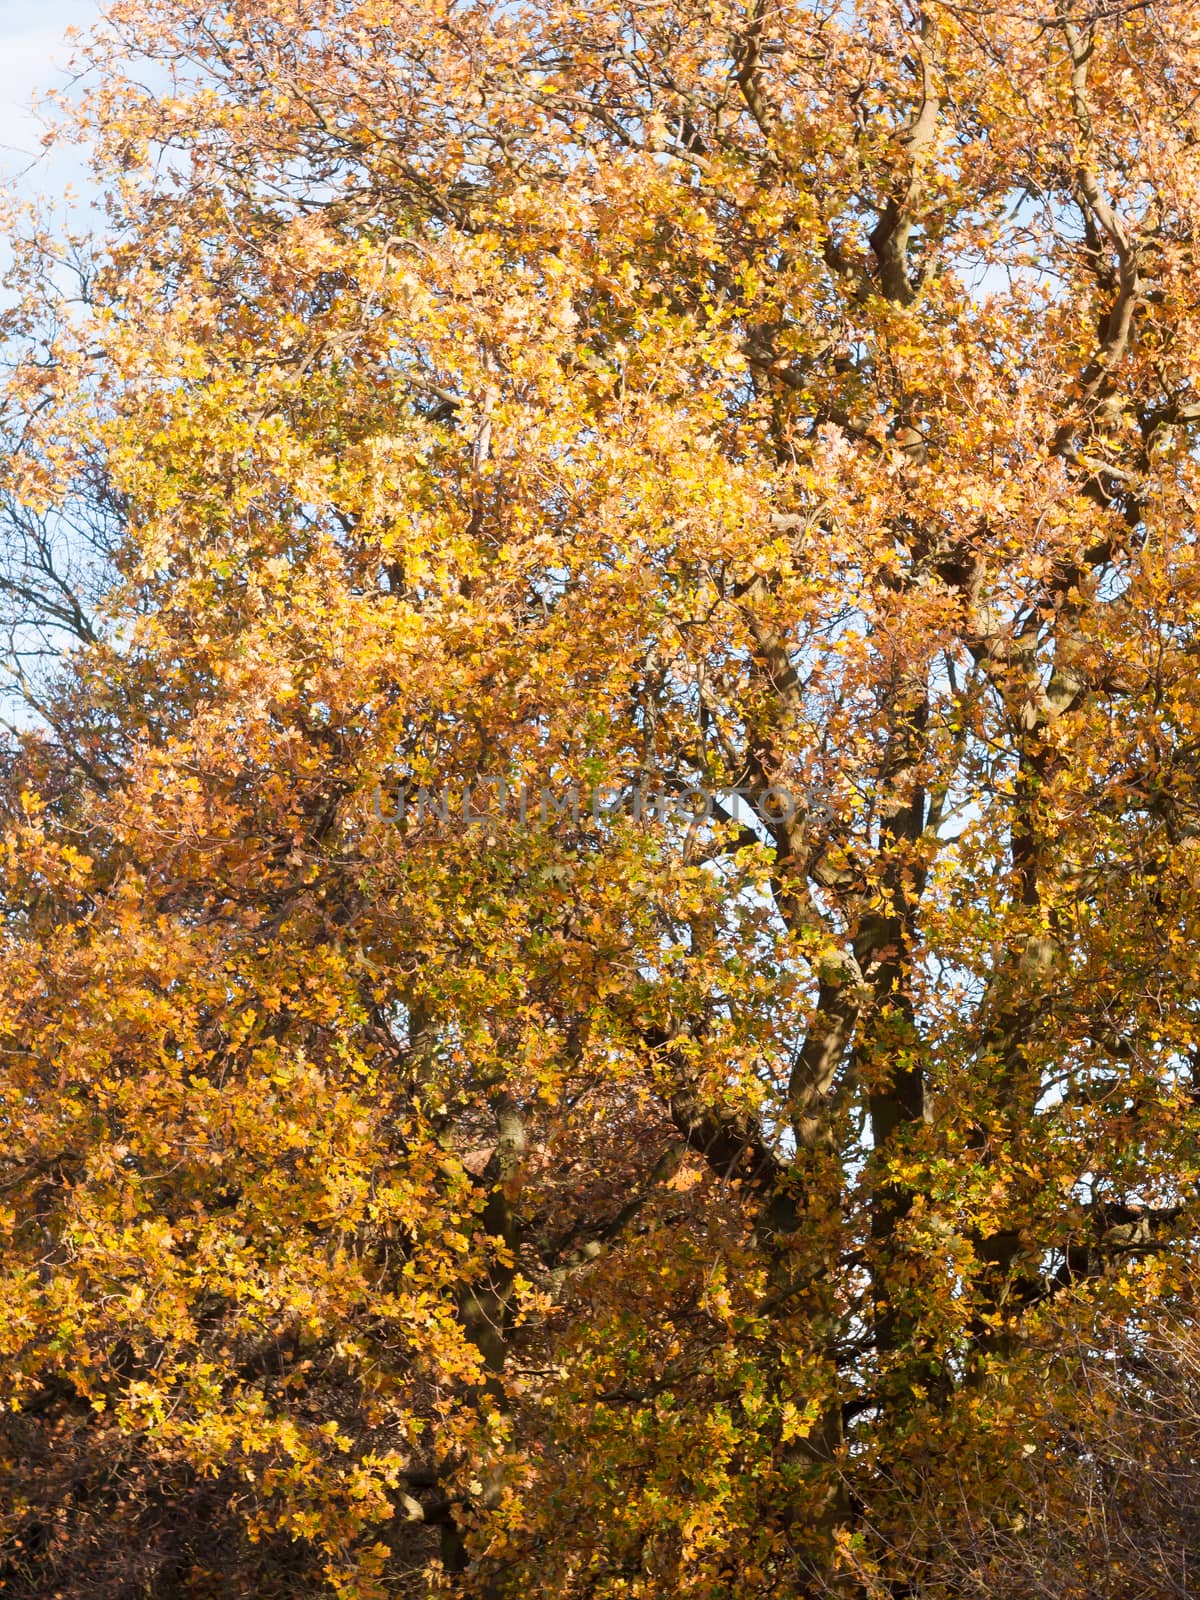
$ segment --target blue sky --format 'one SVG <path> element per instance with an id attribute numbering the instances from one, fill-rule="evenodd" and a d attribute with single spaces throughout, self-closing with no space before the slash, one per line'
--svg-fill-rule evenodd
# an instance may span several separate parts
<path id="1" fill-rule="evenodd" d="M 13 185 L 24 198 L 39 194 L 58 200 L 70 186 L 85 203 L 92 191 L 82 150 L 66 148 L 44 154 L 40 142 L 46 126 L 34 111 L 35 101 L 49 90 L 65 88 L 70 80 L 65 69 L 71 50 L 64 37 L 69 27 L 85 29 L 97 20 L 100 0 L 0 0 L 0 184 Z M 0 672 L 0 718 L 27 727 L 32 716 L 6 684 Z M 0 269 L 7 260 L 7 248 L 0 240 Z M 7 648 L 8 639 L 0 639 L 0 653 Z M 60 207 L 51 214 L 62 216 Z"/>
<path id="2" fill-rule="evenodd" d="M 64 87 L 69 80 L 65 68 L 71 50 L 63 39 L 69 27 L 87 29 L 99 15 L 98 0 L 0 0 L 0 181 L 12 182 L 40 156 L 37 167 L 19 180 L 21 190 L 60 193 L 69 182 L 81 188 L 87 177 L 79 152 L 56 152 L 48 159 L 40 153 L 40 139 L 45 127 L 33 110 L 36 99 L 47 90 Z"/>

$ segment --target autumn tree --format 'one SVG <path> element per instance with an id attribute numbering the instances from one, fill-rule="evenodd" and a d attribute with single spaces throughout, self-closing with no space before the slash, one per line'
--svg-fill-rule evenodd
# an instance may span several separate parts
<path id="1" fill-rule="evenodd" d="M 5 337 L 2 606 L 62 659 L 11 736 L 5 764 L 0 1002 L 0 1501 L 4 1592 L 33 1597 L 729 1597 L 1086 1595 L 1106 1497 L 1084 1491 L 1106 1416 L 1170 1453 L 1147 1395 L 1181 1393 L 1170 1359 L 1114 1391 L 1098 1326 L 1139 1360 L 1157 1306 L 1184 1338 L 1196 1241 L 1200 734 L 1199 416 L 1200 10 L 1186 0 L 972 7 L 887 0 L 541 0 L 118 0 L 81 52 L 81 97 L 68 113 L 91 142 L 108 213 L 103 235 L 68 249 L 14 214 Z M 1168 1557 L 1126 1567 L 1147 1597 L 1171 1596 L 1195 1529 L 1181 1511 L 1159 1529 Z"/>
<path id="2" fill-rule="evenodd" d="M 1200 1414 L 1197 1409 L 1197 1345 L 1194 1315 L 1182 1318 L 1158 1308 L 1140 1316 L 1124 1305 L 1116 1317 L 1101 1312 L 1089 1320 L 1072 1307 L 1071 1319 L 1049 1334 L 1044 1418 L 1051 1449 L 1027 1452 L 1014 1474 L 1020 1481 L 1020 1506 L 1006 1520 L 981 1516 L 970 1495 L 944 1496 L 945 1480 L 929 1484 L 933 1494 L 914 1503 L 915 1515 L 940 1528 L 940 1552 L 932 1558 L 927 1587 L 973 1600 L 997 1595 L 1052 1600 L 1063 1594 L 1086 1595 L 1089 1600 L 1125 1600 L 1134 1595 L 1187 1600 L 1195 1588 L 1195 1568 L 1200 1546 Z"/>

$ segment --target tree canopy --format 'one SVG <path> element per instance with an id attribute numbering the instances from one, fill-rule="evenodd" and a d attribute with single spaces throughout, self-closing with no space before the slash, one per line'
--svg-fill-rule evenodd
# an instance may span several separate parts
<path id="1" fill-rule="evenodd" d="M 101 1600 L 538 1594 L 552 1600 L 953 1600 L 1186 1596 L 1200 1554 L 1193 1306 L 1200 1113 L 1200 590 L 1196 522 L 1200 482 L 1200 8 L 1186 0 L 964 4 L 921 0 L 117 0 L 81 51 L 77 130 L 91 141 L 106 219 L 93 238 L 63 238 L 11 207 L 2 400 L 0 603 L 26 701 L 5 748 L 0 845 L 0 1579 L 6 1595 Z"/>

